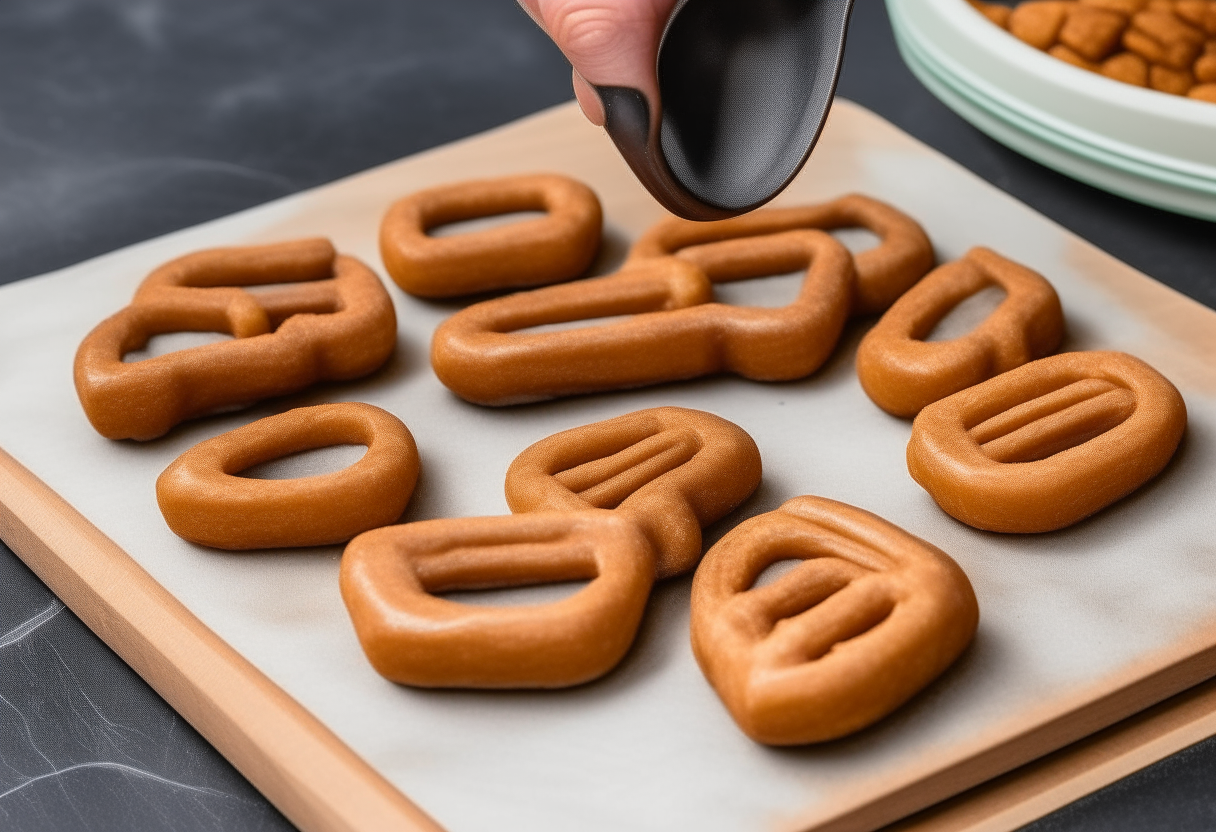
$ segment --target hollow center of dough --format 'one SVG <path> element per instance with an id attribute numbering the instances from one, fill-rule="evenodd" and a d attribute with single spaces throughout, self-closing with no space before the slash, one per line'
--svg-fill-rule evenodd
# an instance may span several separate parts
<path id="1" fill-rule="evenodd" d="M 858 227 L 850 227 L 846 228 L 834 229 L 828 233 L 855 255 L 878 247 L 882 241 L 878 235 L 866 228 Z"/>
<path id="2" fill-rule="evenodd" d="M 436 225 L 425 230 L 429 237 L 449 237 L 478 232 L 494 228 L 537 219 L 547 216 L 545 211 L 517 211 L 498 214 Z"/>
<path id="3" fill-rule="evenodd" d="M 780 308 L 792 304 L 797 298 L 806 275 L 805 269 L 778 275 L 756 277 L 738 281 L 714 284 L 713 290 L 716 301 L 735 306 L 766 308 Z"/>
<path id="4" fill-rule="evenodd" d="M 173 332 L 151 336 L 143 349 L 128 351 L 122 358 L 123 363 L 133 363 L 188 349 L 230 340 L 234 337 L 227 333 L 217 332 Z"/>
<path id="5" fill-rule="evenodd" d="M 591 581 L 563 581 L 552 583 L 443 592 L 434 594 L 451 602 L 473 605 L 501 607 L 539 605 L 550 604 L 569 598 L 587 586 Z"/>
<path id="6" fill-rule="evenodd" d="M 948 311 L 937 323 L 924 340 L 930 342 L 951 340 L 966 336 L 991 315 L 1005 299 L 1007 294 L 1003 287 L 991 285 L 965 298 Z"/>
<path id="7" fill-rule="evenodd" d="M 365 445 L 336 445 L 294 453 L 281 458 L 258 464 L 239 472 L 238 476 L 255 479 L 295 479 L 332 473 L 346 468 L 358 462 L 368 450 Z"/>

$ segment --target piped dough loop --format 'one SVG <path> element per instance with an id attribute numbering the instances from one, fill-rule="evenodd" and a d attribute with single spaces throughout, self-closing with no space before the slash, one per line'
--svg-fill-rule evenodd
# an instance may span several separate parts
<path id="1" fill-rule="evenodd" d="M 389 275 L 404 291 L 419 297 L 445 298 L 503 289 L 543 285 L 576 278 L 590 266 L 600 245 L 603 212 L 594 191 L 576 180 L 556 174 L 532 174 L 450 184 L 418 192 L 393 203 L 383 219 L 380 231 L 380 251 Z M 445 224 L 523 211 L 544 211 L 546 216 L 447 237 L 429 236 L 429 230 Z"/>
<path id="2" fill-rule="evenodd" d="M 879 407 L 895 416 L 912 417 L 928 404 L 1055 351 L 1063 339 L 1065 324 L 1060 302 L 1051 284 L 1037 273 L 984 248 L 974 248 L 961 260 L 940 266 L 902 295 L 862 340 L 857 353 L 857 374 L 864 390 Z M 963 337 L 937 342 L 923 340 L 959 303 L 988 287 L 1001 287 L 1006 295 L 1000 305 L 980 324 Z"/>
<path id="3" fill-rule="evenodd" d="M 683 408 L 665 407 L 639 411 L 558 433 L 530 446 L 514 460 L 507 472 L 505 488 L 508 504 L 514 512 L 562 510 L 612 509 L 636 523 L 654 548 L 656 576 L 663 579 L 693 569 L 701 556 L 702 528 L 728 514 L 754 492 L 761 478 L 760 453 L 751 437 L 735 424 L 712 414 Z"/>
<path id="4" fill-rule="evenodd" d="M 762 236 L 799 229 L 836 230 L 850 228 L 865 228 L 881 238 L 878 246 L 855 255 L 857 281 L 852 288 L 851 312 L 857 315 L 871 315 L 881 313 L 934 266 L 935 258 L 931 242 L 919 224 L 910 217 L 886 203 L 858 194 L 850 194 L 823 204 L 780 208 L 763 208 L 735 218 L 709 222 L 695 222 L 672 217 L 659 222 L 637 240 L 630 251 L 629 262 L 686 252 L 706 244 Z"/>
<path id="5" fill-rule="evenodd" d="M 814 373 L 832 353 L 847 318 L 854 275 L 851 255 L 840 243 L 821 231 L 795 231 L 716 243 L 674 256 L 641 260 L 613 275 L 489 300 L 459 311 L 435 330 L 431 352 L 432 366 L 442 382 L 463 399 L 479 404 L 506 405 L 603 390 L 629 388 L 729 371 L 760 381 L 792 380 Z M 782 308 L 743 307 L 712 302 L 712 283 L 740 280 L 806 268 L 799 296 Z M 519 330 L 621 315 L 631 316 L 624 320 L 570 329 L 529 332 Z"/>
<path id="6" fill-rule="evenodd" d="M 76 354 L 74 373 L 78 396 L 93 427 L 106 438 L 150 440 L 164 434 L 183 421 L 223 409 L 250 405 L 263 399 L 295 392 L 319 381 L 355 379 L 373 372 L 387 360 L 396 345 L 396 318 L 390 298 L 379 278 L 357 259 L 336 254 L 328 240 L 310 239 L 271 245 L 207 250 L 176 259 L 155 270 L 142 284 L 131 305 L 99 324 L 83 341 Z M 122 357 L 147 345 L 152 336 L 178 332 L 216 332 L 234 335 L 233 339 L 127 363 Z M 293 283 L 254 294 L 241 287 Z"/>
<path id="7" fill-rule="evenodd" d="M 315 546 L 344 542 L 362 532 L 396 522 L 410 500 L 419 472 L 419 457 L 413 435 L 397 417 L 375 406 L 359 403 L 337 403 L 295 409 L 257 421 L 198 444 L 177 458 L 159 477 L 156 484 L 157 501 L 169 527 L 178 535 L 197 544 L 230 550 Z M 337 445 L 366 445 L 364 457 L 348 467 L 332 473 L 293 479 L 253 479 L 238 475 L 249 468 L 296 453 Z"/>
<path id="8" fill-rule="evenodd" d="M 1022 366 L 927 406 L 915 419 L 906 455 L 910 474 L 948 514 L 969 525 L 989 531 L 1017 533 L 1047 532 L 1072 525 L 1131 493 L 1161 471 L 1174 454 L 1186 429 L 1186 405 L 1174 385 L 1143 361 L 1119 352 L 1074 352 L 1048 357 Z"/>
<path id="9" fill-rule="evenodd" d="M 722 538 L 706 555 L 693 578 L 690 637 L 697 661 L 740 728 L 752 739 L 770 745 L 793 745 L 834 739 L 864 728 L 893 711 L 945 670 L 970 642 L 978 623 L 978 604 L 966 575 L 945 553 L 869 512 L 824 498 L 805 496 L 788 501 L 777 510 L 746 521 Z M 770 564 L 791 559 L 803 562 L 767 586 L 753 587 L 757 579 Z"/>
<path id="10" fill-rule="evenodd" d="M 352 540 L 342 557 L 340 588 L 359 639 L 374 669 L 397 683 L 427 687 L 502 688 L 557 688 L 580 684 L 605 674 L 619 662 L 634 639 L 653 582 L 652 555 L 647 541 L 629 519 L 609 512 L 585 511 L 423 521 L 371 531 Z M 542 584 L 582 580 L 590 582 L 570 597 L 544 605 L 492 606 L 461 603 L 437 597 L 433 593 L 457 590 Z"/>

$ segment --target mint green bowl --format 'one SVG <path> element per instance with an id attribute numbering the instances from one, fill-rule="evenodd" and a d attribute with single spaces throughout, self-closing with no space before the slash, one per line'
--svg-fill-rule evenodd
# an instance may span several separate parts
<path id="1" fill-rule="evenodd" d="M 963 0 L 886 0 L 900 52 L 914 74 L 951 109 L 997 141 L 1053 169 L 1111 193 L 1182 214 L 1216 221 L 1216 105 L 1135 87 L 1066 64 L 1024 44 L 987 20 Z"/>

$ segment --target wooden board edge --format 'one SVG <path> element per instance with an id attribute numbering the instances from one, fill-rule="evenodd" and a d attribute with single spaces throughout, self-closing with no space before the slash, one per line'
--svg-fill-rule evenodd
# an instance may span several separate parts
<path id="1" fill-rule="evenodd" d="M 442 828 L 345 745 L 317 719 L 208 628 L 133 559 L 74 508 L 6 452 L 0 449 L 0 537 L 42 580 L 85 623 L 217 749 L 293 823 L 306 832 L 443 832 Z"/>
<path id="2" fill-rule="evenodd" d="M 1070 709 L 1028 731 L 1012 736 L 926 775 L 907 782 L 877 799 L 859 803 L 831 815 L 808 819 L 793 826 L 801 832 L 871 832 L 889 827 L 948 801 L 963 800 L 962 795 L 975 794 L 997 779 L 1006 778 L 1009 785 L 1033 771 L 1038 762 L 1058 753 L 1065 757 L 1069 750 L 1090 738 L 1136 726 L 1135 719 L 1155 706 L 1168 709 L 1172 698 L 1216 677 L 1216 645 L 1171 655 L 1163 664 L 1132 683 L 1116 689 L 1077 708 Z M 1074 800 L 1172 752 L 1168 750 L 1154 756 L 1147 750 L 1141 764 L 1120 774 L 1116 766 L 1107 776 L 1097 774 L 1086 790 L 1073 791 Z M 1154 743 L 1173 727 L 1167 718 L 1129 735 L 1135 747 Z M 1022 825 L 1067 803 L 1047 800 L 1039 814 L 1021 819 Z M 1029 794 L 1056 787 L 1051 781 L 1038 781 L 1039 787 L 1017 786 Z M 1095 752 L 1092 764 L 1102 766 L 1106 760 Z M 1199 732 L 1206 723 L 1200 717 L 1194 729 Z M 1207 736 L 1203 734 L 1178 747 L 1184 747 Z M 1060 773 L 1076 775 L 1061 764 Z M 1216 711 L 1216 694 L 1209 705 Z M 1091 763 L 1075 762 L 1078 769 Z M 1113 739 L 1108 748 L 1119 747 Z M 1034 802 L 1024 796 L 1022 803 Z M 991 829 L 1017 828 L 995 826 Z"/>
<path id="3" fill-rule="evenodd" d="M 1216 734 L 1216 680 L 1209 680 L 1122 722 L 895 824 L 884 828 L 884 832 L 1011 832 L 1064 806 Z"/>
<path id="4" fill-rule="evenodd" d="M 5 451 L 0 448 L 0 536 L 67 605 L 304 832 L 443 832 L 442 828 L 349 749 L 320 722 L 197 619 L 115 543 Z M 1216 651 L 1203 650 L 1083 709 L 1079 725 L 1065 726 L 1062 718 L 956 766 L 911 784 L 885 798 L 813 827 L 824 832 L 883 828 L 889 832 L 1009 832 L 1190 745 L 1216 733 L 1216 679 L 1198 684 L 1216 673 Z"/>

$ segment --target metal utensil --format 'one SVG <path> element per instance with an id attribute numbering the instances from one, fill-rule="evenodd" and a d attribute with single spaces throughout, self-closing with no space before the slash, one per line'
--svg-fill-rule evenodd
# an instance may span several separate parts
<path id="1" fill-rule="evenodd" d="M 698 220 L 720 219 L 750 211 L 774 197 L 798 173 L 818 139 L 835 92 L 853 0 L 681 0 L 670 17 L 659 48 L 657 65 L 660 101 L 650 103 L 639 90 L 627 87 L 596 86 L 605 110 L 605 128 L 639 180 L 665 208 L 682 217 Z"/>

